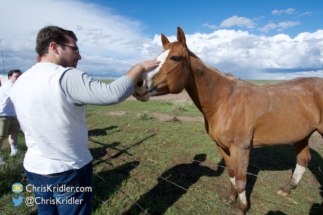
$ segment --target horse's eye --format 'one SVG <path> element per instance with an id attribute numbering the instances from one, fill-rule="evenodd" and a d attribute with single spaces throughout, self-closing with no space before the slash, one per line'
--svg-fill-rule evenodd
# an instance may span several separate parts
<path id="1" fill-rule="evenodd" d="M 172 56 L 170 59 L 174 61 L 179 61 L 180 58 L 177 56 Z"/>

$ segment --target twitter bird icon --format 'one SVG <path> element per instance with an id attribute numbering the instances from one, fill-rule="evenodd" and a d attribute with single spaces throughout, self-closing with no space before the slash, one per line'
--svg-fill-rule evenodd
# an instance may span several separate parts
<path id="1" fill-rule="evenodd" d="M 12 201 L 14 205 L 12 206 L 18 206 L 22 204 L 23 200 L 23 196 L 18 196 L 18 198 L 16 198 L 12 197 Z"/>

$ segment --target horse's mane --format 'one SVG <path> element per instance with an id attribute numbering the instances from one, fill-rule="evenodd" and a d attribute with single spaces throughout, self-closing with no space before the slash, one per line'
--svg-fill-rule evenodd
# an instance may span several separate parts
<path id="1" fill-rule="evenodd" d="M 233 80 L 237 79 L 232 73 L 223 73 L 224 75 L 228 77 L 228 78 Z M 238 78 L 239 81 L 241 79 L 239 78 Z"/>
<path id="2" fill-rule="evenodd" d="M 216 72 L 226 77 L 231 80 L 240 80 L 240 78 L 236 78 L 232 73 L 223 73 L 221 72 L 217 69 L 210 66 L 209 66 L 202 61 L 198 56 L 189 50 L 189 52 L 190 56 L 196 59 L 196 63 L 199 68 L 201 63 L 204 67 L 210 68 L 211 70 Z"/>

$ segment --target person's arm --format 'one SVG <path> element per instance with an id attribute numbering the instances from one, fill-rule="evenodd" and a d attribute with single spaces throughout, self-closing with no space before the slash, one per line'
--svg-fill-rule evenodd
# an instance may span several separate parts
<path id="1" fill-rule="evenodd" d="M 136 65 L 129 70 L 127 74 L 123 76 L 109 84 L 106 84 L 90 77 L 85 73 L 79 70 L 70 68 L 72 69 L 66 71 L 63 75 L 60 81 L 61 86 L 69 101 L 70 102 L 76 105 L 92 104 L 95 105 L 106 105 L 115 104 L 123 101 L 134 93 L 134 86 L 139 80 L 143 72 L 146 72 L 158 66 L 160 61 L 152 60 L 148 60 L 150 61 L 145 61 Z"/>
<path id="2" fill-rule="evenodd" d="M 104 83 L 97 80 L 95 80 L 79 70 L 75 69 L 71 69 L 66 71 L 62 77 L 60 82 L 62 88 L 68 99 L 70 103 L 77 105 L 91 104 L 96 105 L 107 105 L 119 103 L 129 97 L 134 91 L 134 86 L 132 80 L 127 76 L 123 76 L 109 84 Z"/>

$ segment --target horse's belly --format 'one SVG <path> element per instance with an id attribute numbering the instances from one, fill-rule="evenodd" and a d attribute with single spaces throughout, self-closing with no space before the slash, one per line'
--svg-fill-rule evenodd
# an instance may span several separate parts
<path id="1" fill-rule="evenodd" d="M 269 128 L 262 130 L 255 130 L 254 136 L 253 139 L 253 146 L 261 146 L 287 144 L 294 143 L 302 140 L 310 135 L 310 134 L 316 129 L 310 126 L 299 126 L 295 127 L 287 126 L 273 126 Z"/>

